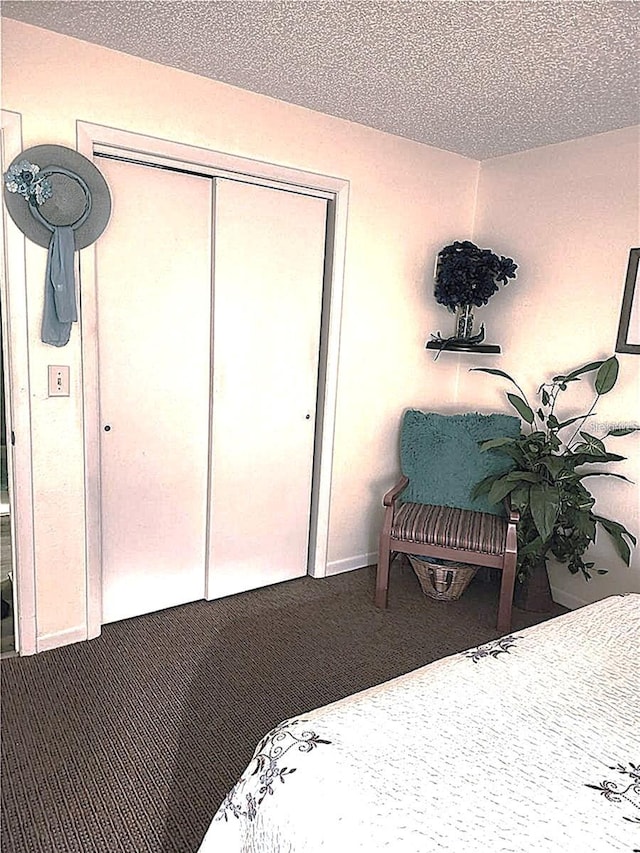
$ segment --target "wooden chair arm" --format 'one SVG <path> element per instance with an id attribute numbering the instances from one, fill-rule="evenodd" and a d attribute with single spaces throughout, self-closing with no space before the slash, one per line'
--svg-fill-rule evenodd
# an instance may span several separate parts
<path id="1" fill-rule="evenodd" d="M 503 504 L 505 508 L 507 515 L 507 520 L 509 524 L 513 524 L 517 525 L 520 520 L 520 511 L 512 506 L 509 495 L 507 495 L 503 500 Z"/>
<path id="2" fill-rule="evenodd" d="M 402 475 L 400 480 L 383 496 L 383 505 L 388 507 L 393 505 L 397 497 L 404 489 L 409 484 L 409 480 L 406 476 Z"/>

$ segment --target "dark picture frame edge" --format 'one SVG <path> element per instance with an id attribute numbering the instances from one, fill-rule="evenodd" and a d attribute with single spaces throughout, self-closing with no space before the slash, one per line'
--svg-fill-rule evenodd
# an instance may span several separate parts
<path id="1" fill-rule="evenodd" d="M 630 323 L 634 298 L 640 298 L 636 293 L 637 280 L 640 261 L 640 247 L 630 249 L 619 323 L 615 348 L 615 353 L 640 354 L 640 342 L 634 343 L 628 341 Z"/>

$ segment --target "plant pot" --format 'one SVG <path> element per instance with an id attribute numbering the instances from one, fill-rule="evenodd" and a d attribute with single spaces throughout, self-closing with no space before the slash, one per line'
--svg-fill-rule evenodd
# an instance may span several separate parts
<path id="1" fill-rule="evenodd" d="M 543 563 L 533 568 L 523 581 L 516 581 L 513 604 L 517 608 L 525 611 L 546 613 L 553 610 L 554 603 L 552 598 L 546 565 Z"/>

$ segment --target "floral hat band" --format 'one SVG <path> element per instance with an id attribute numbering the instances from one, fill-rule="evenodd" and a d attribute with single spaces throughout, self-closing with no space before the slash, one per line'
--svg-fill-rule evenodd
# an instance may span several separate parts
<path id="1" fill-rule="evenodd" d="M 53 233 L 57 228 L 68 227 L 73 229 L 76 249 L 82 249 L 94 242 L 102 234 L 108 223 L 111 211 L 111 195 L 104 177 L 93 162 L 75 150 L 57 145 L 39 145 L 26 150 L 13 161 L 4 175 L 4 201 L 13 221 L 29 239 L 41 246 L 48 247 Z"/>
<path id="2" fill-rule="evenodd" d="M 63 224 L 75 230 L 83 225 L 90 214 L 92 205 L 91 193 L 87 184 L 84 179 L 72 171 L 60 166 L 53 166 L 42 169 L 37 165 L 23 160 L 11 166 L 5 175 L 5 185 L 8 192 L 17 194 L 24 197 L 30 207 L 32 215 L 48 229 L 52 231 Z M 40 209 L 50 199 L 54 197 L 55 191 L 50 178 L 55 175 L 62 175 L 74 182 L 81 190 L 83 197 L 83 208 L 79 216 L 67 222 L 62 223 L 49 221 Z"/>
<path id="3" fill-rule="evenodd" d="M 53 195 L 50 182 L 40 172 L 40 167 L 26 160 L 22 160 L 18 164 L 13 164 L 5 174 L 5 184 L 7 191 L 21 195 L 28 201 L 40 205 Z"/>

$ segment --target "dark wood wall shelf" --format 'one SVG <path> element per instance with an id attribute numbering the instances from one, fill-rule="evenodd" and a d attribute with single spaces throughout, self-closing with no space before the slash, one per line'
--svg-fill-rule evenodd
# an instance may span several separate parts
<path id="1" fill-rule="evenodd" d="M 501 349 L 499 345 L 491 344 L 475 344 L 453 343 L 443 346 L 437 341 L 428 341 L 426 345 L 426 349 L 437 350 L 444 352 L 460 352 L 486 354 L 501 354 Z"/>

